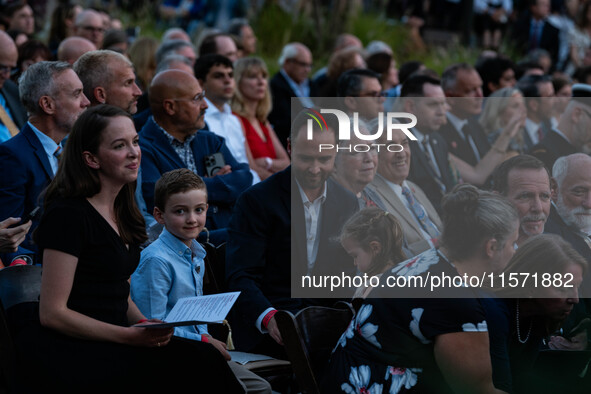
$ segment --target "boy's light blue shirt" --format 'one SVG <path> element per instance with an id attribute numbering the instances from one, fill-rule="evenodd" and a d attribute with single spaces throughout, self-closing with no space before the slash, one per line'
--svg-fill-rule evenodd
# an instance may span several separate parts
<path id="1" fill-rule="evenodd" d="M 165 228 L 157 239 L 141 252 L 141 259 L 138 267 L 131 277 L 131 293 L 132 299 L 144 315 L 149 318 L 164 319 L 180 298 L 198 296 L 203 294 L 204 259 L 206 252 L 200 244 L 193 240 L 190 248 L 172 234 Z M 201 340 L 201 334 L 207 334 L 207 325 L 190 326 L 176 327 L 173 335 L 194 340 Z"/>

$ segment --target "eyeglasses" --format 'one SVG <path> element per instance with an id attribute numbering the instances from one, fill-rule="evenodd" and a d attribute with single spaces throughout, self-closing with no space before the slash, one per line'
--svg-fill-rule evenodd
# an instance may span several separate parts
<path id="1" fill-rule="evenodd" d="M 204 90 L 198 94 L 194 97 L 190 99 L 181 99 L 175 98 L 171 100 L 177 101 L 181 101 L 198 103 L 202 101 L 205 96 L 205 90 Z"/>
<path id="2" fill-rule="evenodd" d="M 7 65 L 0 64 L 0 74 L 12 74 L 16 69 L 16 67 L 7 66 Z"/>
<path id="3" fill-rule="evenodd" d="M 296 59 L 288 59 L 292 62 L 301 67 L 310 68 L 314 67 L 312 63 L 308 63 L 300 61 Z"/>
<path id="4" fill-rule="evenodd" d="M 100 33 L 104 33 L 105 31 L 105 29 L 101 27 L 85 26 L 81 26 L 81 27 L 83 30 L 95 32 Z"/>

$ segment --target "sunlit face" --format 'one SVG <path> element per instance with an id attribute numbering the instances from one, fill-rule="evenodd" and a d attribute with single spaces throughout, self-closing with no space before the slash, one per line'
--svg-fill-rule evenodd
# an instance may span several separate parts
<path id="1" fill-rule="evenodd" d="M 154 217 L 159 223 L 164 225 L 168 231 L 188 246 L 190 247 L 192 242 L 202 231 L 206 222 L 206 215 L 208 206 L 207 201 L 207 195 L 205 190 L 197 189 L 193 189 L 185 192 L 170 195 L 162 212 L 158 207 L 154 207 Z"/>
<path id="2" fill-rule="evenodd" d="M 266 71 L 260 68 L 250 68 L 243 73 L 239 83 L 239 88 L 242 95 L 247 101 L 261 101 L 266 97 L 268 82 L 267 81 L 267 75 Z"/>
<path id="3" fill-rule="evenodd" d="M 109 62 L 113 68 L 112 82 L 106 87 L 106 103 L 120 108 L 131 114 L 135 114 L 137 111 L 137 102 L 142 93 L 135 81 L 135 75 L 132 67 L 125 65 L 122 62 L 116 61 Z"/>
<path id="4" fill-rule="evenodd" d="M 102 180 L 102 182 L 107 181 L 113 184 L 122 185 L 135 181 L 137 178 L 141 157 L 141 151 L 139 145 L 139 138 L 131 119 L 123 116 L 119 116 L 110 119 L 108 127 L 102 131 L 101 141 L 97 152 L 95 155 L 85 152 L 86 155 L 90 155 L 93 159 L 90 167 L 98 170 L 99 176 Z"/>
<path id="5" fill-rule="evenodd" d="M 536 169 L 526 169 L 514 168 L 508 172 L 508 185 L 507 196 L 516 208 L 520 218 L 520 241 L 528 238 L 533 235 L 541 234 L 550 211 L 550 198 L 551 194 L 550 189 L 549 176 L 544 168 Z"/>
<path id="6" fill-rule="evenodd" d="M 367 273 L 371 268 L 372 263 L 374 255 L 371 249 L 365 250 L 359 242 L 350 237 L 346 238 L 342 241 L 343 250 L 344 249 L 348 255 L 352 257 L 354 264 L 361 273 Z"/>
<path id="7" fill-rule="evenodd" d="M 399 129 L 394 129 L 392 132 L 392 137 L 391 144 L 398 144 L 402 146 L 403 150 L 399 152 L 391 152 L 386 149 L 380 149 L 378 169 L 379 174 L 391 182 L 400 185 L 408 177 L 410 169 L 411 153 L 408 137 Z"/>
<path id="8" fill-rule="evenodd" d="M 572 262 L 566 266 L 562 273 L 551 273 L 553 279 L 555 274 L 559 274 L 563 284 L 567 283 L 573 287 L 560 286 L 553 286 L 559 283 L 552 280 L 552 287 L 539 287 L 539 296 L 545 298 L 535 298 L 534 301 L 539 309 L 539 313 L 555 321 L 561 321 L 567 318 L 573 308 L 579 301 L 579 297 L 578 290 L 583 280 L 583 271 L 581 266 Z"/>
<path id="9" fill-rule="evenodd" d="M 86 97 L 83 92 L 83 87 L 82 83 L 75 72 L 71 69 L 68 69 L 56 76 L 54 81 L 57 93 L 53 98 L 55 104 L 56 110 L 54 114 L 54 120 L 60 129 L 66 134 L 70 132 L 75 122 L 83 111 L 90 105 L 90 101 Z"/>
<path id="10" fill-rule="evenodd" d="M 570 163 L 567 174 L 559 188 L 559 193 L 557 203 L 558 212 L 566 223 L 582 231 L 587 231 L 591 229 L 591 158 Z"/>

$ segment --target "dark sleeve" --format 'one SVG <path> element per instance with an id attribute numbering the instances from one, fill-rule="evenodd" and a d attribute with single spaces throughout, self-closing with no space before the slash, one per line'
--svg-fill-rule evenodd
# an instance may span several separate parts
<path id="1" fill-rule="evenodd" d="M 47 249 L 54 249 L 74 256 L 79 257 L 85 246 L 87 220 L 88 212 L 83 209 L 84 201 L 72 200 L 65 200 L 54 203 L 45 211 L 35 234 L 40 250 Z"/>
<path id="2" fill-rule="evenodd" d="M 220 202 L 227 203 L 231 205 L 237 200 L 238 196 L 252 184 L 252 174 L 247 163 L 238 163 L 227 147 L 224 138 L 219 138 L 220 142 L 216 151 L 221 153 L 224 157 L 225 163 L 231 167 L 232 172 L 228 174 L 213 177 L 209 178 L 205 177 L 204 181 L 207 187 L 208 197 L 211 202 Z"/>
<path id="3" fill-rule="evenodd" d="M 237 303 L 236 308 L 241 310 L 248 323 L 253 325 L 260 314 L 266 309 L 272 306 L 261 290 L 266 265 L 267 237 L 265 232 L 269 230 L 265 215 L 265 210 L 256 198 L 249 193 L 244 193 L 239 199 L 234 209 L 228 230 L 229 236 L 226 252 L 226 277 L 229 291 L 242 291 Z"/>
<path id="4" fill-rule="evenodd" d="M 152 213 L 154 208 L 154 194 L 155 184 L 161 175 L 160 171 L 156 163 L 155 155 L 148 145 L 140 143 L 141 151 L 142 149 L 141 168 L 141 187 L 142 193 L 148 213 Z"/>

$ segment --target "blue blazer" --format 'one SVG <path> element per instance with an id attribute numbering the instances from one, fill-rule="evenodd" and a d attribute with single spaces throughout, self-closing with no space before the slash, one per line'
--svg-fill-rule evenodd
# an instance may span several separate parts
<path id="1" fill-rule="evenodd" d="M 281 310 L 288 310 L 294 313 L 310 305 L 333 305 L 338 299 L 318 299 L 319 295 L 312 289 L 307 289 L 305 298 L 292 298 L 292 286 L 301 284 L 301 275 L 306 275 L 307 265 L 306 233 L 303 206 L 297 187 L 291 178 L 291 166 L 284 170 L 253 186 L 243 193 L 236 204 L 228 231 L 229 235 L 226 251 L 226 275 L 228 291 L 242 291 L 232 310 L 230 318 L 234 342 L 239 350 L 252 351 L 263 339 L 263 334 L 254 326 L 257 319 L 269 306 Z M 352 259 L 348 256 L 335 236 L 339 235 L 344 222 L 358 210 L 357 198 L 330 178 L 327 182 L 327 196 L 321 212 L 318 253 L 311 275 L 325 275 L 345 272 L 352 275 L 356 272 Z M 352 293 L 347 288 L 340 298 L 350 299 Z"/>
<path id="2" fill-rule="evenodd" d="M 53 177 L 53 171 L 46 154 L 40 141 L 27 122 L 19 134 L 0 145 L 0 219 L 3 220 L 9 217 L 21 217 L 32 211 L 37 205 L 41 205 L 40 194 L 50 182 Z M 21 246 L 18 254 L 29 254 L 38 250 L 32 242 L 31 235 L 38 224 L 38 220 L 34 220 L 30 231 Z M 6 263 L 8 259 L 5 254 L 2 260 Z"/>
<path id="3" fill-rule="evenodd" d="M 209 230 L 226 228 L 230 219 L 232 208 L 239 195 L 252 184 L 252 176 L 247 163 L 238 163 L 228 149 L 223 138 L 204 130 L 199 130 L 191 143 L 198 175 L 203 177 L 205 173 L 204 157 L 217 152 L 221 152 L 227 164 L 231 166 L 232 172 L 228 174 L 209 178 L 203 178 L 207 188 L 209 206 L 206 225 Z M 166 137 L 155 123 L 151 116 L 140 132 L 140 145 L 142 153 L 141 163 L 142 179 L 142 190 L 148 211 L 153 213 L 155 183 L 163 173 L 180 168 L 186 168 L 185 164 L 177 154 Z"/>

